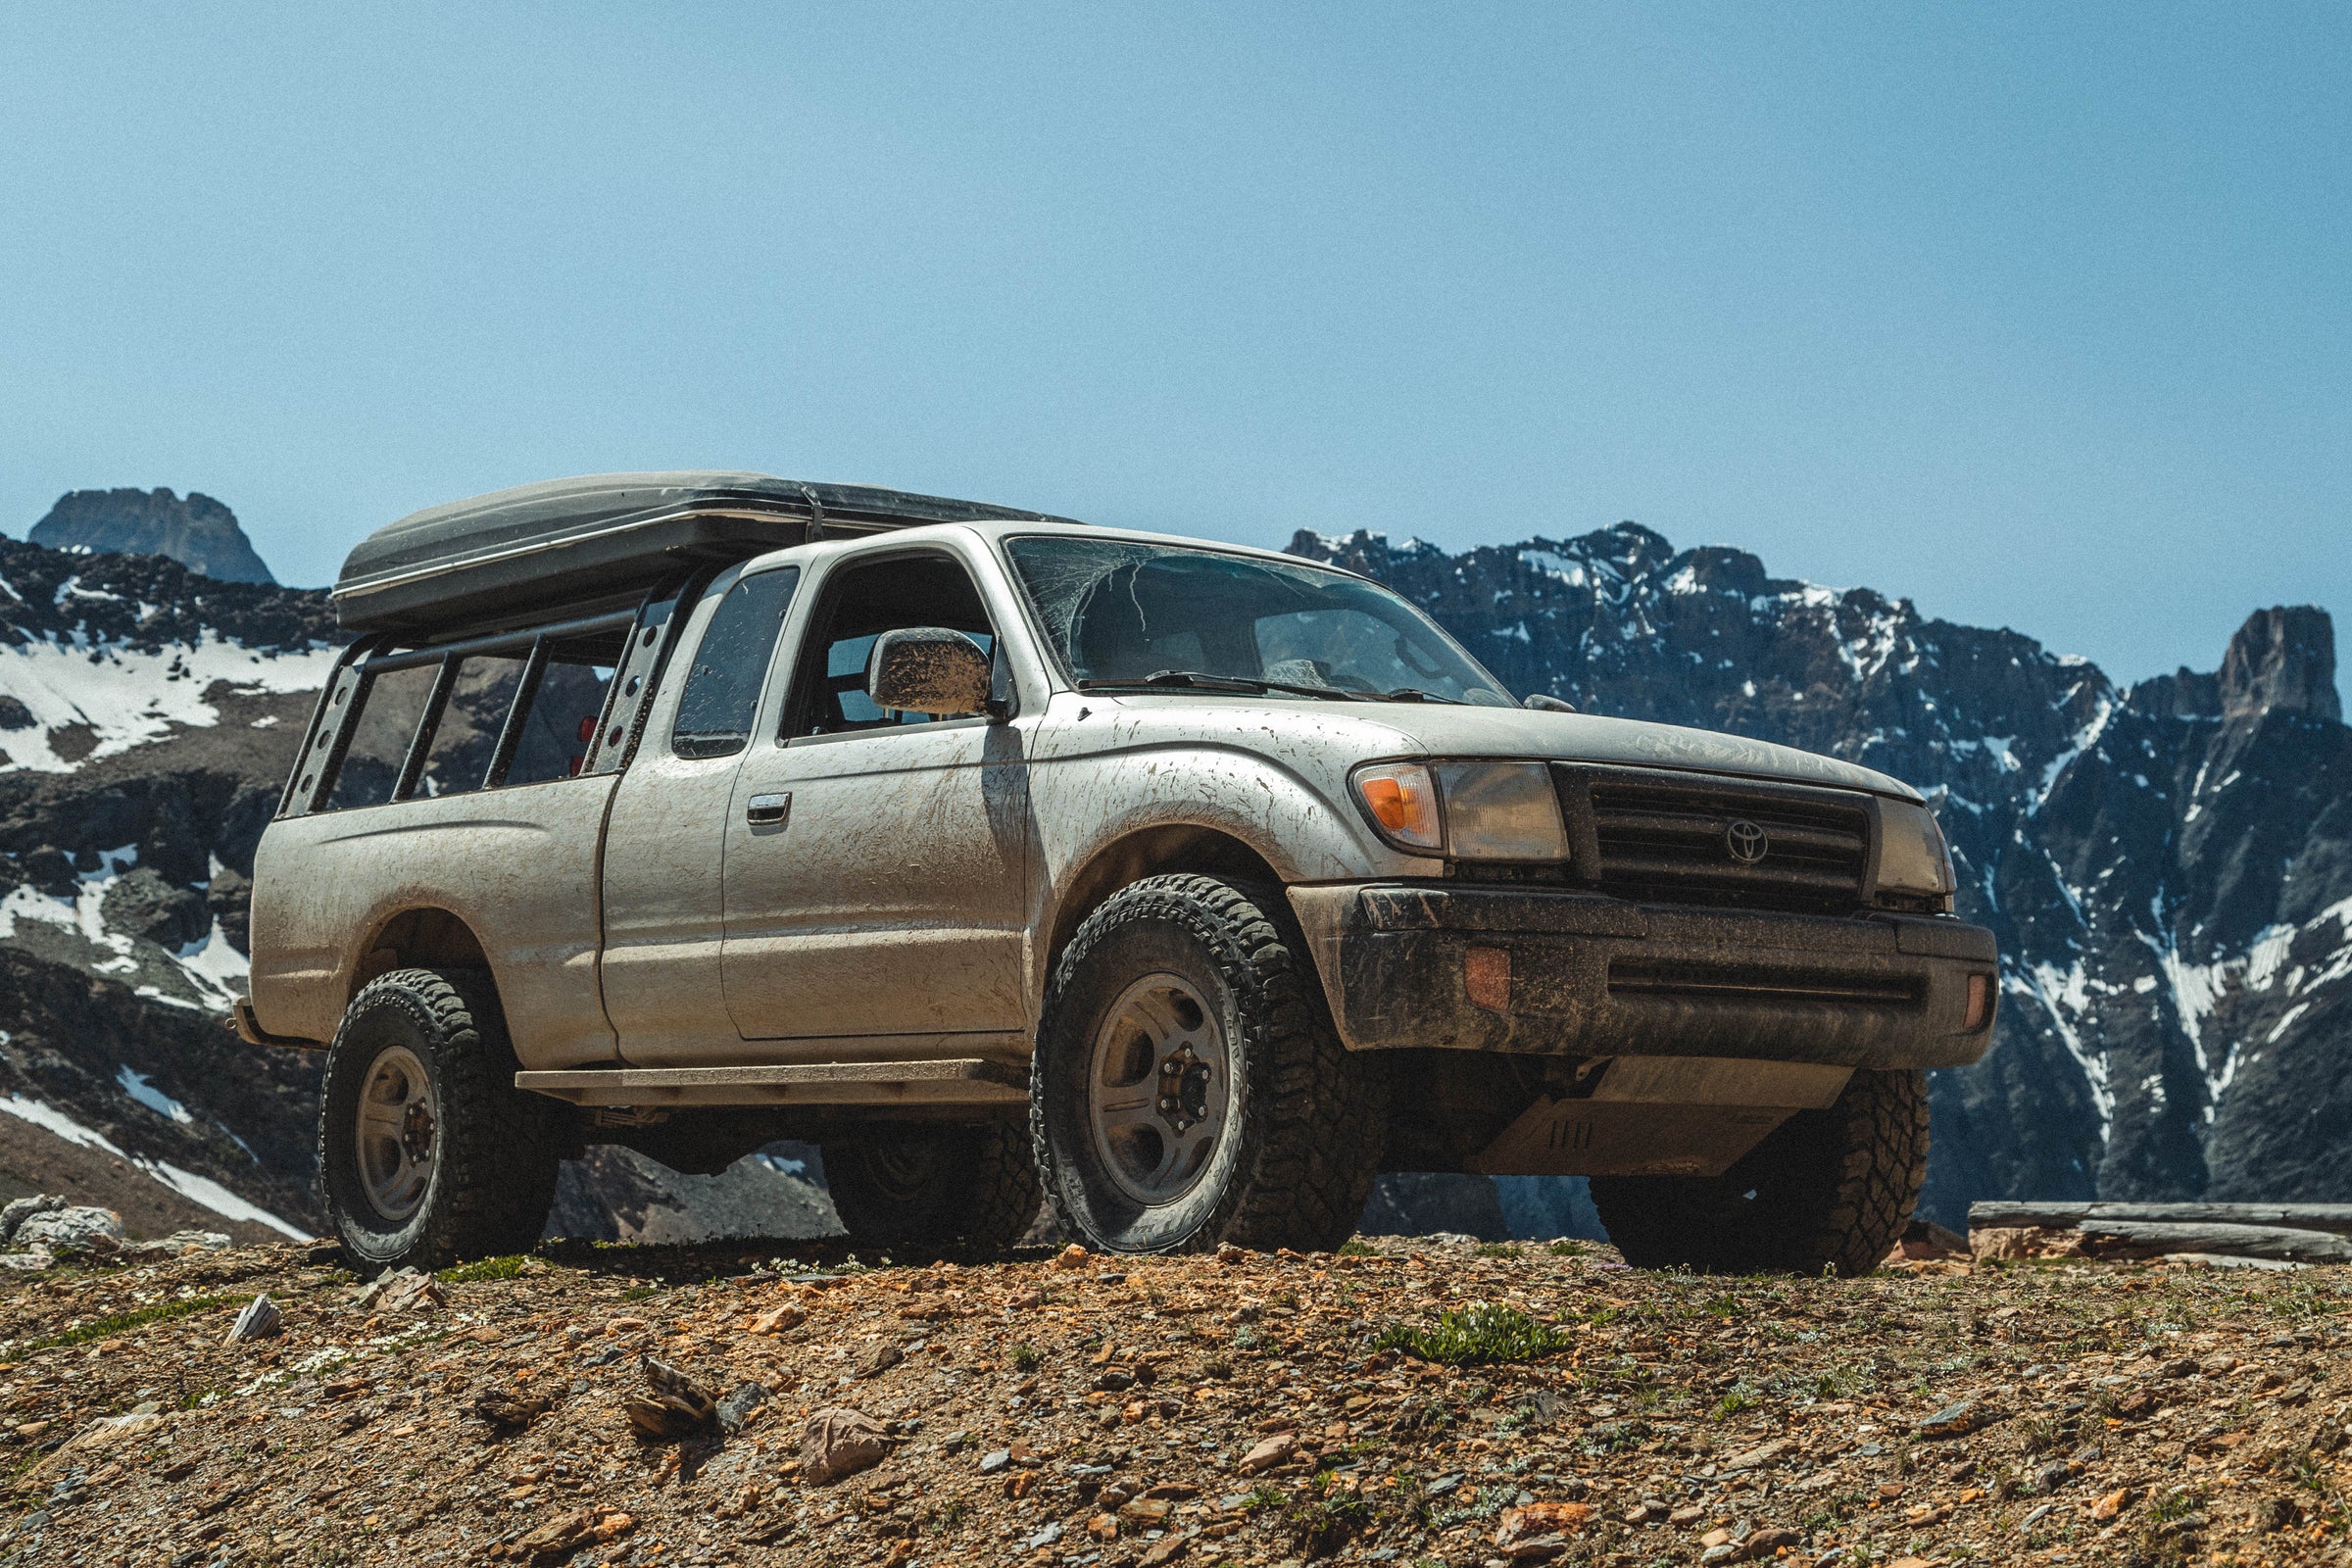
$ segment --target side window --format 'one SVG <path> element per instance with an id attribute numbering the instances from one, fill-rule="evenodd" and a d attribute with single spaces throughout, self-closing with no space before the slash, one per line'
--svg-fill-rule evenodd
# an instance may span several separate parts
<path id="1" fill-rule="evenodd" d="M 760 692 L 786 609 L 799 580 L 799 567 L 784 567 L 741 578 L 727 593 L 712 615 L 686 677 L 671 737 L 673 750 L 681 757 L 701 759 L 734 755 L 748 744 Z"/>
<path id="2" fill-rule="evenodd" d="M 889 713 L 875 707 L 865 695 L 866 661 L 875 639 L 888 630 L 936 626 L 965 632 L 993 656 L 995 632 L 967 569 L 953 558 L 915 554 L 846 566 L 828 578 L 817 621 L 806 641 L 783 737 L 844 733 L 894 725 L 937 722 L 932 714 Z"/>
<path id="3" fill-rule="evenodd" d="M 438 665 L 425 664 L 370 676 L 364 681 L 357 701 L 359 711 L 350 743 L 325 803 L 329 810 L 389 803 L 438 675 Z"/>

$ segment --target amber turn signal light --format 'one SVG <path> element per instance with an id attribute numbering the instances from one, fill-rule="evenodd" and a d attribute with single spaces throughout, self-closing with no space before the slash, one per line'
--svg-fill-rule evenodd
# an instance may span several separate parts
<path id="1" fill-rule="evenodd" d="M 1355 774 L 1354 787 L 1365 808 L 1382 833 L 1393 844 L 1407 850 L 1436 852 L 1444 848 L 1444 833 L 1436 787 L 1429 768 L 1417 763 L 1391 763 L 1362 768 Z"/>
<path id="2" fill-rule="evenodd" d="M 1463 973 L 1466 992 L 1470 1001 L 1480 1008 L 1506 1014 L 1510 1008 L 1511 976 L 1510 954 L 1507 949 L 1491 947 L 1470 947 L 1464 951 Z"/>
<path id="3" fill-rule="evenodd" d="M 1966 1007 L 1963 1028 L 1964 1032 L 1976 1032 L 1983 1029 L 1989 1023 L 1993 1011 L 1994 976 L 1986 973 L 1974 973 L 1968 976 Z"/>

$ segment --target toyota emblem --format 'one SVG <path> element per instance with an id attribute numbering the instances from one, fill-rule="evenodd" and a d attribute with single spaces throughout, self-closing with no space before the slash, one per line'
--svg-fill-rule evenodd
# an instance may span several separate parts
<path id="1" fill-rule="evenodd" d="M 1728 824 L 1725 835 L 1728 853 L 1735 861 L 1750 865 L 1760 862 L 1769 851 L 1770 841 L 1766 831 L 1755 822 L 1744 819 L 1735 819 Z"/>

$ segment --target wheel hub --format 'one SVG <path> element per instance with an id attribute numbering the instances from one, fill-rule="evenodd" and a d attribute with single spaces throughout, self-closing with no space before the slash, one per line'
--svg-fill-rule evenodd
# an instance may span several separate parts
<path id="1" fill-rule="evenodd" d="M 1155 1105 L 1161 1119 L 1179 1137 L 1207 1118 L 1211 1068 L 1195 1054 L 1189 1041 L 1161 1060 L 1158 1069 L 1159 1092 Z"/>
<path id="2" fill-rule="evenodd" d="M 355 1151 L 359 1185 L 368 1203 L 386 1220 L 399 1225 L 415 1215 L 425 1201 L 437 1156 L 437 1122 L 431 1079 L 421 1059 L 405 1045 L 385 1048 L 367 1068 L 355 1114 Z"/>
<path id="3" fill-rule="evenodd" d="M 1135 981 L 1103 1013 L 1096 1033 L 1088 1080 L 1088 1113 L 1096 1151 L 1112 1182 L 1129 1198 L 1150 1207 L 1172 1202 L 1198 1182 L 1222 1134 L 1230 1096 L 1226 1032 L 1222 1022 L 1190 980 L 1163 972 Z"/>
<path id="4" fill-rule="evenodd" d="M 429 1108 L 419 1102 L 408 1105 L 403 1114 L 402 1145 L 404 1152 L 413 1162 L 423 1163 L 431 1157 L 436 1127 Z"/>

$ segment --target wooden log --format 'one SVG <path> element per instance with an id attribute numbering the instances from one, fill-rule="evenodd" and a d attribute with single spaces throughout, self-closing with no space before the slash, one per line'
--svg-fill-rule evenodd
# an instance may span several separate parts
<path id="1" fill-rule="evenodd" d="M 1983 1255 L 2043 1255 L 2062 1250 L 2095 1258 L 2141 1258 L 2177 1253 L 2197 1253 L 2292 1263 L 2348 1263 L 2352 1255 L 2352 1205 L 2295 1204 L 2138 1204 L 2128 1203 L 1986 1201 L 1971 1206 L 1972 1239 Z"/>
<path id="2" fill-rule="evenodd" d="M 2075 1228 L 2082 1238 L 2086 1254 L 2096 1257 L 2148 1257 L 2174 1253 L 2201 1253 L 2305 1263 L 2352 1263 L 2352 1240 L 2328 1232 L 2279 1227 L 2229 1224 L 2188 1224 L 2099 1219 L 2086 1221 Z"/>
<path id="3" fill-rule="evenodd" d="M 2004 1228 L 2064 1230 L 2081 1228 L 2087 1221 L 2195 1225 L 2215 1224 L 2293 1229 L 2352 1237 L 2352 1204 L 2293 1203 L 2140 1203 L 2084 1201 L 1983 1200 L 1970 1205 L 1970 1229 Z"/>

